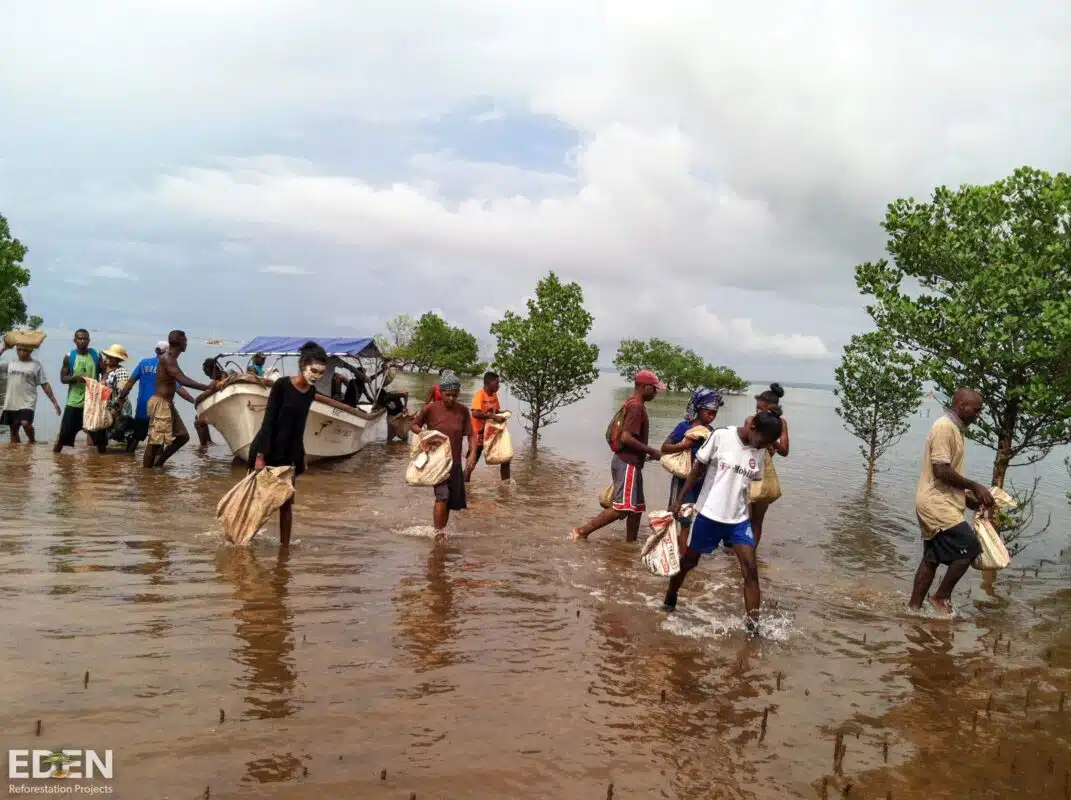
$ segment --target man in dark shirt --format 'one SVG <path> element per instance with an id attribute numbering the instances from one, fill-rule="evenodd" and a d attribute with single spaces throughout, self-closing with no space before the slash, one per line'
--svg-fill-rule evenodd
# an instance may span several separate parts
<path id="1" fill-rule="evenodd" d="M 354 376 L 346 385 L 343 402 L 352 407 L 356 407 L 361 403 L 366 402 L 370 404 L 374 404 L 374 399 L 367 390 L 368 378 L 364 367 L 357 367 L 354 371 Z"/>
<path id="2" fill-rule="evenodd" d="M 646 459 L 658 460 L 662 457 L 660 449 L 649 446 L 649 418 L 644 404 L 654 399 L 658 391 L 666 388 L 650 370 L 642 370 L 636 374 L 634 381 L 635 390 L 623 406 L 620 423 L 615 422 L 612 426 L 610 446 L 614 453 L 611 463 L 614 492 L 612 505 L 585 525 L 572 531 L 572 539 L 585 540 L 591 533 L 622 518 L 626 519 L 626 539 L 629 543 L 637 540 L 642 513 L 646 510 L 642 469 Z"/>

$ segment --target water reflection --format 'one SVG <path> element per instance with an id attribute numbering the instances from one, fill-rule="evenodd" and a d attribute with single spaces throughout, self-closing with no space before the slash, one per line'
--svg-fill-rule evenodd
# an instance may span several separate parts
<path id="1" fill-rule="evenodd" d="M 293 695 L 297 677 L 293 654 L 294 649 L 293 616 L 287 600 L 288 586 L 290 580 L 289 553 L 280 551 L 273 565 L 262 564 L 252 550 L 245 548 L 221 548 L 216 559 L 217 570 L 222 579 L 233 585 L 235 598 L 239 604 L 233 615 L 236 620 L 235 635 L 242 641 L 234 652 L 234 659 L 245 668 L 245 674 L 239 678 L 236 687 L 245 691 L 246 708 L 242 717 L 260 720 L 280 720 L 295 714 L 300 708 Z"/>
<path id="2" fill-rule="evenodd" d="M 888 503 L 879 491 L 865 489 L 846 497 L 838 505 L 838 512 L 830 523 L 830 538 L 827 556 L 838 566 L 849 570 L 887 574 L 893 564 L 906 562 L 897 550 L 896 542 L 910 540 L 912 533 L 899 518 L 899 510 Z"/>
<path id="3" fill-rule="evenodd" d="M 465 660 L 454 644 L 460 632 L 460 623 L 455 600 L 455 580 L 449 569 L 457 560 L 459 552 L 455 545 L 431 546 L 423 579 L 416 577 L 403 578 L 393 600 L 396 607 L 399 632 L 404 642 L 404 647 L 416 660 L 415 669 L 419 673 L 455 665 Z M 451 682 L 440 682 L 433 685 L 426 683 L 422 689 L 436 692 L 449 691 L 455 688 Z"/>

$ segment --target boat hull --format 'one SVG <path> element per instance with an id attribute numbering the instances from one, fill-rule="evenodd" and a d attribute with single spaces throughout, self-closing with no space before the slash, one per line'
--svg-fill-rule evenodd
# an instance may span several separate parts
<path id="1" fill-rule="evenodd" d="M 307 462 L 343 458 L 356 454 L 371 441 L 385 441 L 387 428 L 386 415 L 382 410 L 375 411 L 353 410 L 336 402 L 319 397 L 313 401 L 306 426 L 304 444 Z M 198 399 L 196 421 L 208 423 L 222 435 L 236 458 L 248 463 L 250 447 L 262 424 L 271 386 L 258 382 L 236 382 Z"/>

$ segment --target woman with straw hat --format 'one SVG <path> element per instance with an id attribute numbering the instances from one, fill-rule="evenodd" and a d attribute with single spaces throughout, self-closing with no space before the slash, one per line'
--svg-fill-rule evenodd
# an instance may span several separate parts
<path id="1" fill-rule="evenodd" d="M 110 347 L 102 351 L 102 382 L 111 389 L 111 397 L 117 399 L 121 390 L 130 379 L 130 373 L 123 364 L 129 359 L 127 349 L 120 344 L 114 344 Z M 113 423 L 108 432 L 107 440 L 121 442 L 127 446 L 134 432 L 132 407 L 128 399 L 120 409 L 113 399 Z M 104 442 L 102 446 L 98 444 L 98 450 L 103 451 L 108 444 Z"/>

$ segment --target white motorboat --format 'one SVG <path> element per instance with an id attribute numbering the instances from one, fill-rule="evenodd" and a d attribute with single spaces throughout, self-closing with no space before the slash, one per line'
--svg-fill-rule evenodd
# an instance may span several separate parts
<path id="1" fill-rule="evenodd" d="M 232 356 L 250 357 L 259 353 L 277 359 L 265 378 L 242 371 L 232 372 L 215 390 L 202 394 L 196 401 L 196 421 L 206 422 L 218 430 L 238 459 L 248 461 L 251 444 L 261 427 L 270 391 L 275 378 L 283 374 L 284 359 L 296 359 L 301 345 L 310 340 L 322 345 L 329 356 L 328 371 L 321 382 L 316 385 L 317 395 L 312 404 L 305 430 L 304 443 L 307 461 L 344 458 L 355 454 L 370 442 L 387 440 L 387 412 L 369 401 L 352 406 L 331 397 L 335 369 L 339 367 L 352 371 L 362 365 L 369 377 L 368 387 L 370 397 L 377 398 L 387 367 L 372 339 L 346 339 L 258 337 L 234 353 L 219 354 L 215 361 Z"/>

